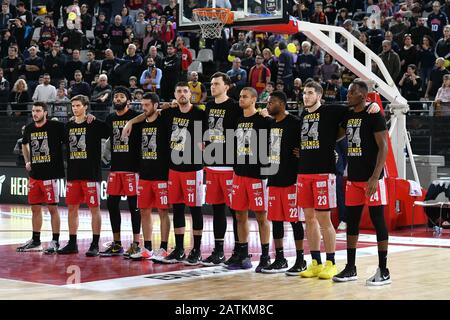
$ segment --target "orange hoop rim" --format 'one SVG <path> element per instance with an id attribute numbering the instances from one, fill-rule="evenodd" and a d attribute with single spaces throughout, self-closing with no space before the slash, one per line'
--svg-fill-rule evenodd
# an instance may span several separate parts
<path id="1" fill-rule="evenodd" d="M 234 20 L 234 16 L 232 11 L 230 9 L 224 8 L 198 8 L 191 11 L 195 14 L 202 17 L 215 18 L 216 18 L 222 21 L 223 23 L 228 24 L 232 24 Z"/>

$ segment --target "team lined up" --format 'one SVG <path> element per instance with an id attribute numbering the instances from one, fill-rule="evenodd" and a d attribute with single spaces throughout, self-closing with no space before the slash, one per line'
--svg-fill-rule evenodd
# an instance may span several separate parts
<path id="1" fill-rule="evenodd" d="M 159 99 L 156 94 L 146 94 L 142 101 L 143 113 L 139 115 L 129 108 L 130 94 L 126 88 L 118 87 L 114 90 L 113 111 L 104 122 L 85 120 L 89 102 L 85 96 L 72 97 L 72 108 L 75 118 L 65 125 L 46 120 L 46 104 L 35 103 L 32 110 L 34 122 L 26 127 L 23 142 L 26 167 L 30 172 L 29 200 L 33 213 L 33 238 L 17 251 L 41 251 L 40 232 L 42 221 L 40 203 L 47 203 L 52 217 L 53 240 L 46 252 L 64 254 L 77 253 L 78 206 L 86 202 L 92 213 L 93 240 L 86 256 L 108 256 L 123 255 L 132 259 L 149 259 L 165 263 L 181 262 L 191 265 L 224 265 L 230 269 L 248 269 L 252 267 L 248 246 L 248 210 L 254 211 L 258 222 L 261 244 L 260 262 L 255 271 L 264 273 L 285 272 L 290 275 L 347 281 L 356 279 L 355 255 L 362 209 L 367 203 L 377 234 L 380 261 L 376 274 L 367 281 L 367 285 L 380 285 L 390 283 L 389 271 L 386 266 L 388 233 L 384 222 L 383 207 L 386 203 L 386 191 L 384 187 L 383 168 L 386 156 L 386 124 L 377 105 L 366 106 L 367 86 L 363 81 L 354 81 L 348 93 L 349 107 L 321 106 L 322 87 L 316 82 L 306 83 L 304 91 L 305 110 L 299 119 L 286 112 L 286 94 L 278 91 L 271 93 L 266 110 L 256 111 L 257 92 L 249 87 L 241 90 L 238 104 L 226 95 L 232 80 L 225 74 L 217 73 L 212 76 L 211 91 L 214 100 L 207 103 L 205 111 L 196 108 L 190 103 L 191 93 L 187 83 L 178 83 L 175 89 L 177 107 L 158 111 Z M 334 150 L 336 141 L 346 135 L 348 140 L 348 176 L 346 199 L 349 215 L 347 224 L 348 248 L 348 264 L 338 275 L 334 259 L 336 235 L 330 217 L 330 209 L 336 207 L 335 158 Z M 99 196 L 101 139 L 108 137 L 111 144 L 111 171 L 108 178 L 107 203 L 114 239 L 105 251 L 99 252 L 100 225 Z M 69 243 L 59 249 L 59 218 L 56 206 L 58 199 L 56 179 L 64 177 L 62 144 L 67 144 L 67 204 L 69 208 Z M 204 173 L 206 173 L 206 203 L 212 205 L 215 248 L 206 259 L 202 259 L 201 244 L 203 226 L 202 207 Z M 119 204 L 121 195 L 127 196 L 132 222 L 133 242 L 125 253 L 119 236 L 121 221 Z M 291 222 L 296 246 L 296 263 L 289 269 L 283 253 L 284 221 Z M 223 248 L 227 225 L 226 206 L 232 214 L 235 245 L 232 256 L 227 260 Z M 161 243 L 159 249 L 153 251 L 151 209 L 157 208 L 161 219 Z M 193 246 L 187 258 L 184 251 L 185 210 L 187 206 L 192 216 Z M 305 212 L 306 231 L 313 262 L 307 268 L 303 252 L 304 229 L 299 219 L 299 207 Z M 258 154 L 256 162 L 251 161 L 259 151 L 254 148 L 264 139 L 270 166 L 277 168 L 274 172 L 264 172 L 267 166 Z M 176 248 L 168 255 L 167 247 L 170 224 L 167 212 L 172 205 Z M 272 221 L 276 255 L 272 264 L 269 254 L 270 228 L 268 221 Z M 206 165 L 197 155 L 208 150 L 214 160 Z M 320 248 L 321 232 L 326 252 L 326 262 L 322 263 Z M 196 124 L 200 124 L 206 139 L 194 135 Z M 141 223 L 143 228 L 144 248 L 139 247 Z M 234 139 L 226 139 L 226 130 L 235 130 Z M 226 156 L 229 149 L 234 150 L 234 157 Z"/>

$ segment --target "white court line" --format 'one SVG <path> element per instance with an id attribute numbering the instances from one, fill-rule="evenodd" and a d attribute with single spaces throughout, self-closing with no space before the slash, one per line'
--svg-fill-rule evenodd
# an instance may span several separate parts
<path id="1" fill-rule="evenodd" d="M 205 267 L 205 268 L 175 271 L 171 272 L 156 273 L 144 275 L 114 279 L 88 282 L 77 284 L 64 285 L 63 288 L 90 290 L 92 291 L 105 292 L 144 287 L 159 285 L 169 284 L 216 277 L 220 277 L 242 273 L 254 272 L 254 269 L 232 271 L 226 270 L 222 267 Z M 374 247 L 358 248 L 357 253 L 357 257 L 374 256 L 378 254 L 378 247 Z M 420 249 L 420 247 L 406 246 L 389 246 L 389 254 L 415 250 Z M 336 252 L 336 261 L 346 261 L 346 250 L 341 250 Z M 366 273 L 372 275 L 376 269 L 375 264 L 372 268 L 367 268 Z M 292 265 L 295 261 L 295 256 L 287 258 L 289 265 Z M 311 260 L 311 255 L 306 255 L 305 259 L 309 264 Z M 257 266 L 258 261 L 252 261 L 253 268 Z M 271 276 L 263 274 L 262 276 Z"/>
<path id="2" fill-rule="evenodd" d="M 389 236 L 389 244 L 407 245 L 424 246 L 450 246 L 450 239 L 435 238 L 415 237 L 407 237 L 393 236 Z M 372 234 L 360 234 L 358 242 L 361 243 L 361 242 L 376 243 L 376 235 Z M 346 241 L 346 233 L 339 233 L 335 236 L 337 240 Z"/>

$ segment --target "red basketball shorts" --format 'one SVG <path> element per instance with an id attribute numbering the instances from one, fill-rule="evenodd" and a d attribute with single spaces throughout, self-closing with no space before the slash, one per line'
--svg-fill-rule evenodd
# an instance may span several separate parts
<path id="1" fill-rule="evenodd" d="M 334 174 L 299 174 L 297 178 L 297 196 L 298 206 L 302 208 L 312 208 L 322 210 L 327 210 L 336 207 L 337 203 L 336 196 L 336 178 Z"/>

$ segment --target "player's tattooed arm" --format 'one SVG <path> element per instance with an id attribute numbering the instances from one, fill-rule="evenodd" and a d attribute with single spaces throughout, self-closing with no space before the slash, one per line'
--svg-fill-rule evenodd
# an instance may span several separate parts
<path id="1" fill-rule="evenodd" d="M 146 118 L 145 112 L 141 114 L 128 121 L 122 131 L 121 138 L 123 139 L 129 137 L 129 136 L 131 133 L 133 124 L 139 123 L 143 122 Z"/>
<path id="2" fill-rule="evenodd" d="M 371 102 L 373 103 L 370 103 L 368 108 L 367 111 L 370 114 L 379 113 L 381 109 L 381 107 L 375 102 Z"/>

